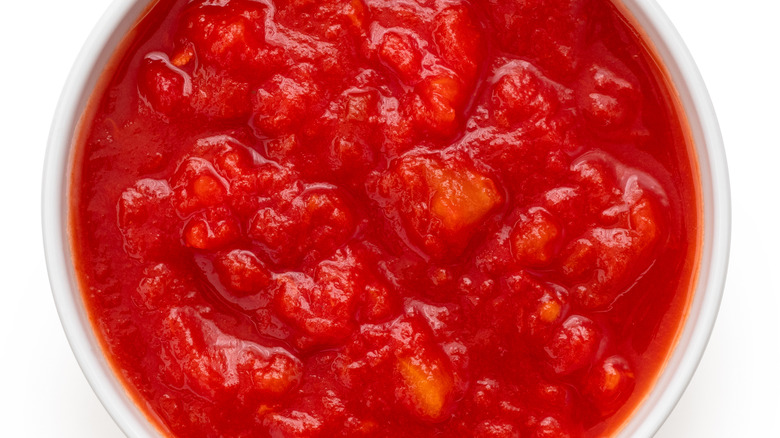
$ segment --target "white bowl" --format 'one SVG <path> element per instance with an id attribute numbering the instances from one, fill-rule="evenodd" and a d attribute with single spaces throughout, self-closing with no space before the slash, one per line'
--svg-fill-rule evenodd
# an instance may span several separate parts
<path id="1" fill-rule="evenodd" d="M 682 395 L 698 365 L 710 336 L 720 304 L 727 268 L 730 239 L 730 196 L 726 160 L 717 120 L 706 89 L 695 64 L 677 32 L 654 0 L 625 0 L 620 7 L 628 11 L 640 27 L 667 69 L 688 120 L 698 159 L 704 227 L 696 290 L 685 324 L 677 344 L 652 390 L 620 431 L 619 437 L 650 437 L 659 429 Z M 107 410 L 126 435 L 132 437 L 155 437 L 161 434 L 135 403 L 112 370 L 92 329 L 75 276 L 68 231 L 69 180 L 72 170 L 71 159 L 80 121 L 92 93 L 118 45 L 147 8 L 150 0 L 115 0 L 94 29 L 75 62 L 60 99 L 51 128 L 45 164 L 42 199 L 43 231 L 47 266 L 53 294 L 62 324 L 73 351 L 88 381 Z"/>

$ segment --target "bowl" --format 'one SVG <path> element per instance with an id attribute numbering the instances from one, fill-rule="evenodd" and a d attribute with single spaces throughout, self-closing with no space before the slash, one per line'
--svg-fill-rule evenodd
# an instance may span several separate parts
<path id="1" fill-rule="evenodd" d="M 644 33 L 645 39 L 665 66 L 687 119 L 697 158 L 702 204 L 702 245 L 695 290 L 686 321 L 676 344 L 653 388 L 619 432 L 620 437 L 650 437 L 659 429 L 682 395 L 694 373 L 707 345 L 719 308 L 726 275 L 730 238 L 730 212 L 729 183 L 725 156 L 717 120 L 705 86 L 694 62 L 672 24 L 653 0 L 626 0 L 618 4 Z M 161 434 L 136 404 L 114 373 L 94 333 L 81 296 L 73 263 L 68 229 L 69 187 L 75 143 L 78 139 L 80 123 L 93 90 L 99 86 L 102 72 L 109 67 L 112 55 L 148 7 L 148 0 L 115 0 L 94 29 L 75 62 L 62 93 L 51 128 L 46 156 L 42 197 L 42 221 L 48 275 L 60 319 L 71 347 L 89 383 L 115 422 L 129 437 L 153 437 Z"/>

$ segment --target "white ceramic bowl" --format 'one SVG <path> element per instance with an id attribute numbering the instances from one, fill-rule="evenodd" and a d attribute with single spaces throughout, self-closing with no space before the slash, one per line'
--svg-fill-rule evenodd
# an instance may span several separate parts
<path id="1" fill-rule="evenodd" d="M 698 157 L 703 215 L 703 244 L 694 299 L 678 343 L 653 389 L 619 433 L 619 437 L 650 437 L 657 431 L 671 412 L 687 386 L 704 352 L 719 309 L 727 268 L 730 239 L 730 196 L 726 161 L 717 120 L 704 84 L 695 64 L 674 27 L 654 0 L 624 0 L 621 6 L 631 14 L 657 52 L 677 90 L 688 121 Z M 135 404 L 113 372 L 92 330 L 78 286 L 72 260 L 68 229 L 68 189 L 72 166 L 71 159 L 78 126 L 88 101 L 115 49 L 147 7 L 149 0 L 115 0 L 94 29 L 75 62 L 60 99 L 51 129 L 46 157 L 42 198 L 43 230 L 49 278 L 61 321 L 72 349 L 88 381 L 109 413 L 124 432 L 131 437 L 154 437 L 160 434 Z"/>

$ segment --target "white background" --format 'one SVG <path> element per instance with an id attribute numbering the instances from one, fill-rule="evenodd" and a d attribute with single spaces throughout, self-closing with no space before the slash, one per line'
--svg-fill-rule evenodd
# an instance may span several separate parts
<path id="1" fill-rule="evenodd" d="M 707 84 L 721 124 L 730 169 L 733 203 L 733 230 L 730 268 L 720 315 L 705 356 L 689 388 L 657 437 L 780 437 L 780 238 L 780 19 L 780 4 L 770 0 L 658 0 L 678 29 L 697 62 Z M 0 6 L 0 274 L 0 430 L 1 437 L 118 438 L 123 436 L 93 394 L 70 351 L 55 310 L 46 275 L 40 227 L 40 184 L 47 134 L 57 99 L 74 58 L 90 31 L 108 5 L 110 0 L 7 0 Z"/>

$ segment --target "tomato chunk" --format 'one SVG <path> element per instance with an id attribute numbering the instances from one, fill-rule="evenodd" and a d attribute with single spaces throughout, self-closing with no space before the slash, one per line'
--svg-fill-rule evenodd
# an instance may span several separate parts
<path id="1" fill-rule="evenodd" d="M 253 125 L 260 133 L 274 136 L 289 133 L 305 121 L 304 117 L 319 100 L 321 92 L 319 86 L 312 77 L 312 66 L 304 64 L 294 68 L 288 75 L 277 74 L 273 77 L 254 94 L 254 108 Z"/>
<path id="2" fill-rule="evenodd" d="M 158 53 L 152 53 L 145 58 L 139 74 L 138 87 L 141 98 L 154 110 L 164 115 L 169 116 L 180 110 L 184 109 L 188 99 L 192 92 L 192 82 L 190 76 L 185 72 L 172 65 L 166 55 Z"/>
<path id="3" fill-rule="evenodd" d="M 509 126 L 527 119 L 535 120 L 549 115 L 556 110 L 559 102 L 552 84 L 530 65 L 522 62 L 505 66 L 500 71 L 500 76 L 493 87 L 491 98 L 491 102 L 496 120 L 501 126 Z"/>
<path id="4" fill-rule="evenodd" d="M 231 0 L 221 4 L 203 0 L 199 0 L 191 3 L 184 15 L 179 37 L 185 42 L 191 42 L 197 55 L 204 62 L 235 72 L 243 72 L 249 65 L 254 74 L 264 74 L 269 66 L 277 63 L 274 51 L 266 49 L 265 40 L 265 27 L 266 7 L 263 3 L 250 0 Z"/>
<path id="5" fill-rule="evenodd" d="M 546 417 L 541 420 L 531 436 L 534 438 L 572 438 L 573 434 L 566 425 L 561 423 L 559 420 L 553 417 Z"/>
<path id="6" fill-rule="evenodd" d="M 248 236 L 267 247 L 270 256 L 280 263 L 287 264 L 303 259 L 310 260 L 319 260 L 328 255 L 335 249 L 347 242 L 355 226 L 354 215 L 341 191 L 328 187 L 313 186 L 303 190 L 289 202 L 281 201 L 270 206 L 260 208 L 251 220 L 248 232 Z"/>
<path id="7" fill-rule="evenodd" d="M 123 238 L 125 251 L 131 256 L 143 259 L 150 258 L 157 258 L 171 250 L 174 244 L 175 223 L 171 200 L 171 189 L 166 181 L 147 179 L 142 179 L 122 193 L 117 206 L 119 229 Z"/>
<path id="8" fill-rule="evenodd" d="M 215 262 L 215 266 L 221 280 L 230 290 L 238 295 L 244 295 L 256 293 L 266 287 L 271 283 L 271 273 L 265 265 L 253 252 L 245 250 L 232 250 L 217 258 Z"/>
<path id="9" fill-rule="evenodd" d="M 549 362 L 555 372 L 559 374 L 567 375 L 586 367 L 590 362 L 595 354 L 601 340 L 601 336 L 597 327 L 593 321 L 583 316 L 573 315 L 568 318 L 556 331 L 545 348 L 546 353 L 549 357 Z"/>
<path id="10" fill-rule="evenodd" d="M 270 348 L 244 340 L 240 340 L 223 332 L 211 321 L 204 318 L 191 309 L 185 308 L 172 308 L 164 319 L 160 335 L 168 342 L 163 347 L 172 360 L 166 363 L 166 370 L 171 377 L 180 374 L 191 388 L 204 396 L 215 397 L 236 396 L 241 394 L 246 402 L 256 401 L 263 396 L 279 396 L 289 391 L 299 383 L 302 370 L 301 362 L 282 348 Z"/>
<path id="11" fill-rule="evenodd" d="M 439 259 L 462 252 L 471 236 L 486 217 L 504 201 L 493 180 L 461 163 L 441 161 L 437 156 L 407 155 L 394 163 L 381 177 L 377 186 L 380 204 L 388 216 L 402 218 L 406 231 L 430 256 Z"/>
<path id="12" fill-rule="evenodd" d="M 185 161 L 179 168 L 172 181 L 174 201 L 177 211 L 181 215 L 186 216 L 196 211 L 222 204 L 226 198 L 227 190 L 225 182 L 208 161 L 193 157 Z"/>
<path id="13" fill-rule="evenodd" d="M 440 12 L 434 19 L 433 40 L 438 51 L 446 63 L 458 73 L 463 76 L 466 83 L 471 83 L 476 73 L 482 54 L 482 35 L 473 19 L 474 14 L 465 7 L 461 5 L 447 8 Z"/>
<path id="14" fill-rule="evenodd" d="M 302 411 L 294 410 L 294 411 L 283 413 L 272 413 L 265 417 L 263 423 L 269 430 L 271 436 L 281 438 L 315 438 L 323 435 L 323 422 L 318 416 Z"/>
<path id="15" fill-rule="evenodd" d="M 409 412 L 421 420 L 431 422 L 444 421 L 451 413 L 458 390 L 450 361 L 442 353 L 415 319 L 408 320 L 402 319 L 392 325 L 393 340 L 396 344 L 394 359 L 394 368 L 397 381 L 395 396 L 398 402 Z"/>
<path id="16" fill-rule="evenodd" d="M 138 301 L 149 310 L 163 309 L 169 306 L 180 304 L 186 301 L 186 296 L 192 293 L 193 288 L 178 271 L 173 269 L 166 263 L 159 263 L 144 269 L 144 276 L 139 283 L 136 291 L 139 299 Z"/>
<path id="17" fill-rule="evenodd" d="M 361 270 L 352 250 L 338 250 L 332 258 L 319 263 L 313 276 L 289 273 L 277 277 L 278 288 L 275 295 L 276 306 L 281 316 L 287 319 L 306 336 L 311 338 L 311 342 L 319 344 L 328 344 L 346 338 L 353 328 L 356 309 L 364 285 Z"/>
<path id="18" fill-rule="evenodd" d="M 635 376 L 633 371 L 627 360 L 619 356 L 610 356 L 599 363 L 591 370 L 587 380 L 586 389 L 588 396 L 605 416 L 611 414 L 619 408 L 625 400 L 629 397 L 633 390 L 635 385 Z"/>
<path id="19" fill-rule="evenodd" d="M 237 79 L 227 74 L 214 71 L 208 68 L 201 68 L 192 73 L 192 83 L 193 91 L 191 96 L 190 105 L 192 112 L 197 116 L 215 120 L 247 120 L 251 112 L 250 86 L 247 81 Z"/>
<path id="20" fill-rule="evenodd" d="M 421 356 L 399 357 L 397 363 L 397 370 L 401 377 L 402 385 L 396 395 L 403 404 L 417 416 L 422 419 L 432 421 L 440 421 L 446 418 L 447 406 L 451 401 L 453 393 L 453 378 L 444 367 L 444 364 L 435 358 Z"/>
<path id="21" fill-rule="evenodd" d="M 386 32 L 382 38 L 378 51 L 379 58 L 395 72 L 405 82 L 410 84 L 415 83 L 421 74 L 421 55 L 417 47 L 416 43 L 411 37 L 394 32 Z"/>
<path id="22" fill-rule="evenodd" d="M 610 131 L 623 127 L 632 122 L 640 110 L 640 97 L 634 79 L 626 73 L 626 77 L 622 77 L 610 69 L 599 66 L 592 66 L 588 73 L 589 78 L 592 82 L 589 94 L 581 98 L 584 115 L 591 124 L 598 129 Z"/>
<path id="23" fill-rule="evenodd" d="M 532 267 L 544 266 L 550 263 L 556 254 L 561 237 L 562 231 L 550 214 L 542 209 L 536 208 L 529 211 L 527 216 L 523 215 L 513 228 L 510 236 L 513 254 L 516 260 L 522 264 Z"/>
<path id="24" fill-rule="evenodd" d="M 573 242 L 566 248 L 563 264 L 563 271 L 569 278 L 584 281 L 575 288 L 575 295 L 582 305 L 591 308 L 602 307 L 610 302 L 627 286 L 626 281 L 638 268 L 637 261 L 642 260 L 657 240 L 657 230 L 656 217 L 650 202 L 643 197 L 636 205 L 629 207 L 629 216 L 632 222 L 629 228 L 595 228 L 586 233 L 584 237 Z"/>
<path id="25" fill-rule="evenodd" d="M 417 85 L 410 107 L 410 114 L 419 128 L 438 136 L 448 136 L 452 134 L 459 124 L 461 117 L 460 112 L 465 102 L 464 87 L 458 78 L 450 74 L 443 74 L 427 77 Z"/>
<path id="26" fill-rule="evenodd" d="M 223 248 L 238 239 L 241 233 L 240 226 L 232 212 L 223 207 L 219 207 L 206 210 L 205 212 L 197 214 L 190 219 L 185 226 L 183 233 L 183 239 L 186 246 L 193 248 L 205 250 L 211 250 Z"/>

